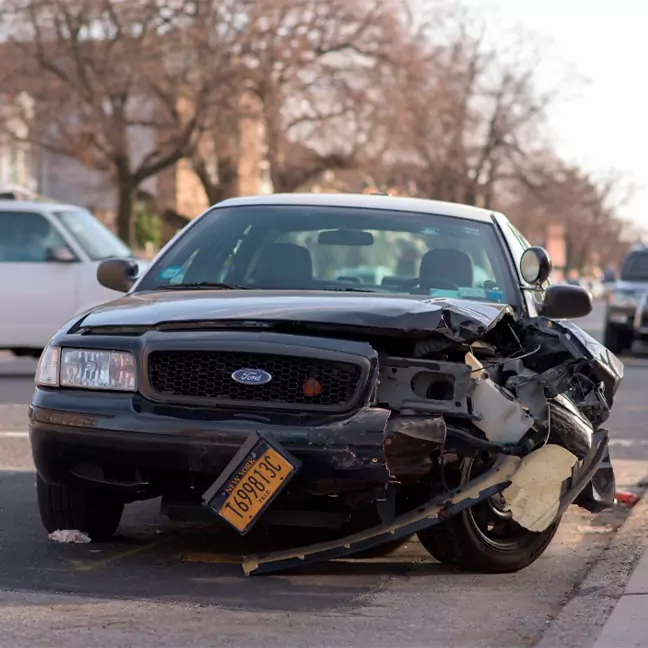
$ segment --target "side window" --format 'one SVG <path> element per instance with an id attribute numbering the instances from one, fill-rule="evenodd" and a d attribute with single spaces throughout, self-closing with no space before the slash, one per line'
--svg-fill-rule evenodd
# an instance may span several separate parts
<path id="1" fill-rule="evenodd" d="M 33 262 L 44 262 L 48 260 L 47 249 L 54 247 L 68 247 L 62 236 L 58 233 L 45 217 L 40 214 L 25 212 L 0 212 L 0 262 L 28 263 Z"/>

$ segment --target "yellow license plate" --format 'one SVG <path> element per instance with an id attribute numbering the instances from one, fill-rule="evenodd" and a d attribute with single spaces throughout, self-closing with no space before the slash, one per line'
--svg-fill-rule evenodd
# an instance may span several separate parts
<path id="1" fill-rule="evenodd" d="M 266 439 L 260 438 L 241 460 L 237 460 L 235 468 L 210 497 L 209 506 L 240 533 L 245 534 L 252 527 L 297 470 L 299 463 L 278 448 L 274 448 Z"/>

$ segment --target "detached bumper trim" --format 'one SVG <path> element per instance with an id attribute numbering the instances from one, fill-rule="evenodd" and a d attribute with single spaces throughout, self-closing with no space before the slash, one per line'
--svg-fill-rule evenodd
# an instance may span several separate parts
<path id="1" fill-rule="evenodd" d="M 299 548 L 245 557 L 243 564 L 243 569 L 246 575 L 256 575 L 288 569 L 311 563 L 345 557 L 375 547 L 388 541 L 401 538 L 440 523 L 462 511 L 502 491 L 510 485 L 512 476 L 519 466 L 520 458 L 502 455 L 489 471 L 450 493 L 444 493 L 430 500 L 427 504 L 396 518 L 392 524 L 376 526 L 342 539 Z"/>
<path id="2" fill-rule="evenodd" d="M 600 467 L 608 453 L 609 433 L 604 429 L 600 429 L 592 436 L 592 448 L 580 462 L 580 464 L 572 476 L 570 485 L 568 489 L 561 498 L 558 512 L 558 516 L 562 515 L 566 510 L 578 497 L 590 482 Z"/>

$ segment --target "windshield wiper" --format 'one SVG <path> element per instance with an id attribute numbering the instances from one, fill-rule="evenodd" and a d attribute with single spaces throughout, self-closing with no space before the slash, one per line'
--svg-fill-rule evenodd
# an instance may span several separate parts
<path id="1" fill-rule="evenodd" d="M 249 288 L 242 286 L 232 284 L 217 282 L 194 282 L 192 283 L 188 283 L 170 284 L 157 287 L 156 290 L 198 290 L 202 289 L 209 290 L 248 290 Z"/>
<path id="2" fill-rule="evenodd" d="M 320 290 L 326 291 L 343 292 L 351 292 L 374 293 L 380 293 L 387 292 L 377 289 L 364 288 L 348 287 L 336 287 L 332 288 L 321 288 Z"/>

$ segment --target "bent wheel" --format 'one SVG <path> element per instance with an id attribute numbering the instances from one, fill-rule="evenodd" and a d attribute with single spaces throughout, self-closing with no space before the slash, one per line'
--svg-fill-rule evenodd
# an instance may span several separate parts
<path id="1" fill-rule="evenodd" d="M 49 534 L 57 530 L 78 530 L 84 532 L 95 542 L 99 542 L 109 540 L 117 530 L 123 513 L 124 503 L 116 498 L 91 490 L 85 491 L 58 484 L 47 484 L 38 474 L 37 479 L 37 494 L 39 511 L 42 522 Z"/>
<path id="2" fill-rule="evenodd" d="M 519 571 L 531 564 L 541 556 L 550 544 L 559 526 L 559 518 L 543 532 L 537 533 L 526 530 L 514 521 L 509 512 L 504 510 L 502 496 L 495 496 L 468 509 L 441 524 L 419 532 L 418 536 L 421 543 L 431 555 L 442 563 L 456 566 L 463 570 L 484 573 L 506 573 Z M 456 484 L 463 483 L 486 471 L 490 466 L 490 461 L 477 458 L 465 460 L 453 480 Z"/>

